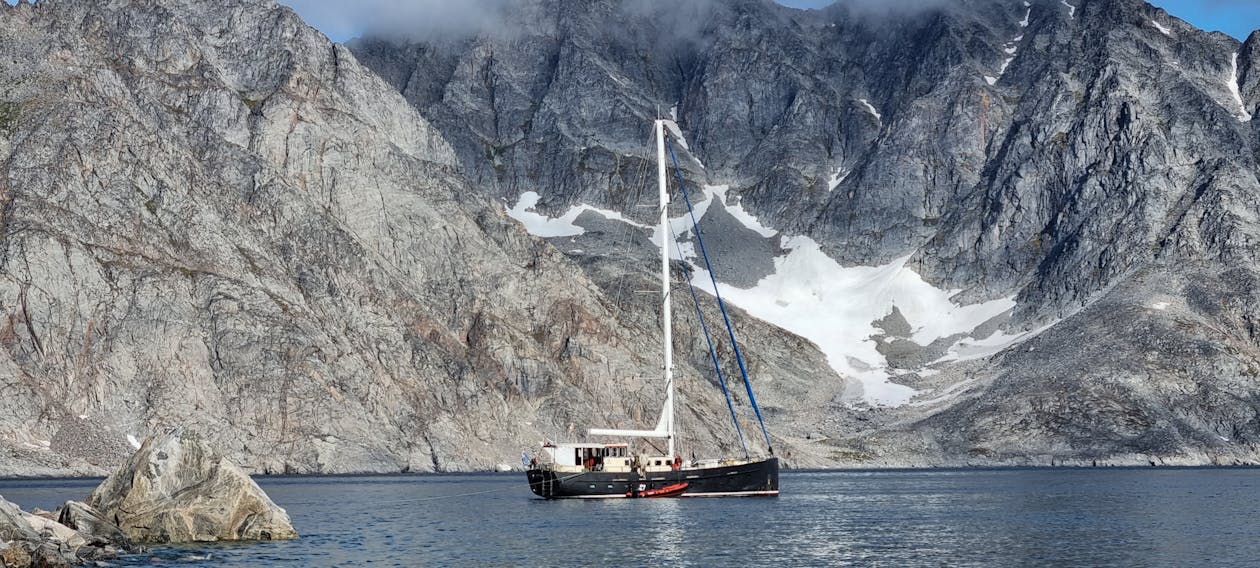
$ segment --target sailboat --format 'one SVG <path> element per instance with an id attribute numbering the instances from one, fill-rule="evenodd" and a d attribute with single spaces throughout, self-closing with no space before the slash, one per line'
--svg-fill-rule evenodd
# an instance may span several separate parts
<path id="1" fill-rule="evenodd" d="M 634 453 L 628 442 L 597 443 L 593 442 L 566 443 L 544 442 L 539 461 L 536 457 L 526 473 L 532 493 L 547 499 L 582 498 L 698 497 L 737 496 L 778 496 L 779 459 L 775 456 L 747 377 L 747 373 L 715 281 L 714 288 L 751 403 L 761 426 L 769 457 L 753 458 L 748 453 L 708 330 L 698 308 L 697 313 L 709 344 L 711 357 L 745 453 L 743 457 L 684 461 L 675 449 L 674 397 L 669 245 L 674 241 L 669 227 L 668 207 L 670 199 L 667 183 L 666 150 L 668 121 L 659 118 L 654 124 L 658 166 L 658 182 L 660 194 L 662 306 L 665 399 L 657 425 L 653 430 L 589 429 L 589 436 L 597 437 L 664 439 L 667 447 L 666 453 Z M 680 171 L 677 178 L 690 212 L 691 204 Z M 708 256 L 697 228 L 695 234 L 707 264 Z M 678 162 L 670 144 L 670 155 L 677 171 Z"/>

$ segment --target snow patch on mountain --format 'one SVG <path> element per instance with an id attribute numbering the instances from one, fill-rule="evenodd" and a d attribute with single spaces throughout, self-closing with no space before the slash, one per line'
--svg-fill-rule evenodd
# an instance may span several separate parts
<path id="1" fill-rule="evenodd" d="M 1003 52 L 1010 57 L 1005 58 L 1000 67 L 996 77 L 992 76 L 984 76 L 987 83 L 991 86 L 995 85 L 996 83 L 1004 74 L 1011 62 L 1013 62 L 1019 50 L 1019 44 L 1025 36 L 1021 33 L 1013 38 L 1003 46 Z M 1019 23 L 1021 27 L 1026 27 L 1031 10 L 1031 7 L 1023 20 Z"/>
<path id="2" fill-rule="evenodd" d="M 934 405 L 952 400 L 967 391 L 968 387 L 975 385 L 979 383 L 978 379 L 973 378 L 971 379 L 966 379 L 940 390 L 933 396 L 929 398 L 920 398 L 910 403 L 910 406 L 918 407 Z"/>
<path id="3" fill-rule="evenodd" d="M 869 103 L 867 99 L 859 99 L 858 101 L 864 106 L 866 110 L 878 120 L 882 121 L 882 115 L 878 112 L 874 106 Z"/>
<path id="4" fill-rule="evenodd" d="M 775 236 L 778 231 L 765 226 L 754 216 L 746 211 L 739 202 L 732 204 L 727 197 L 728 185 L 711 185 L 703 187 L 706 195 L 716 195 L 729 213 L 745 227 L 767 238 Z"/>
<path id="5" fill-rule="evenodd" d="M 692 242 L 684 242 L 687 236 L 692 233 L 693 221 L 691 214 L 685 210 L 682 214 L 668 219 L 668 223 L 671 237 L 675 244 L 669 251 L 671 260 L 692 261 L 699 257 Z M 704 199 L 692 203 L 696 222 L 702 219 L 714 200 L 715 193 L 707 188 L 702 193 Z M 649 227 L 641 226 L 651 231 L 650 241 L 658 248 L 662 243 L 662 228 L 658 225 Z"/>
<path id="6" fill-rule="evenodd" d="M 944 337 L 970 333 L 984 323 L 1014 307 L 1014 297 L 970 305 L 956 305 L 951 299 L 957 292 L 934 288 L 907 265 L 910 255 L 881 266 L 843 266 L 823 252 L 816 240 L 802 236 L 783 237 L 781 244 L 786 253 L 774 258 L 774 272 L 747 289 L 720 282 L 718 288 L 724 298 L 760 319 L 807 338 L 819 347 L 836 373 L 860 381 L 866 404 L 893 406 L 906 404 L 918 393 L 914 388 L 889 382 L 892 372 L 872 337 L 881 333 L 874 324 L 897 308 L 912 328 L 910 339 L 923 346 Z M 652 232 L 651 239 L 658 248 L 662 242 L 662 229 L 633 222 L 618 213 L 583 204 L 572 207 L 559 217 L 551 218 L 533 211 L 541 196 L 534 192 L 525 192 L 507 214 L 521 222 L 531 234 L 544 237 L 578 236 L 585 231 L 574 222 L 586 210 Z M 686 211 L 667 219 L 674 245 L 669 256 L 693 265 L 692 286 L 713 293 L 711 280 L 690 237 L 694 232 L 692 215 Z M 767 239 L 778 235 L 728 195 L 729 185 L 706 185 L 692 206 L 698 223 L 713 206 L 722 207 L 744 227 Z M 946 360 L 965 360 L 994 353 L 1028 335 L 1024 334 L 1009 336 L 998 332 L 982 340 L 963 340 L 952 347 Z"/>
<path id="7" fill-rule="evenodd" d="M 1005 59 L 1000 67 L 999 72 L 999 76 L 1003 75 L 1011 62 L 1015 59 L 1013 57 Z"/>
<path id="8" fill-rule="evenodd" d="M 849 175 L 850 171 L 844 168 L 837 168 L 835 172 L 832 175 L 828 182 L 828 186 L 827 191 L 830 192 L 840 185 L 847 177 Z"/>
<path id="9" fill-rule="evenodd" d="M 1150 19 L 1149 23 L 1160 32 L 1166 36 L 1171 37 L 1172 35 L 1171 30 L 1157 22 Z"/>
<path id="10" fill-rule="evenodd" d="M 1053 326 L 1062 320 L 1055 320 L 1033 330 L 1014 333 L 1008 333 L 998 330 L 984 338 L 965 338 L 955 342 L 940 359 L 936 360 L 932 364 L 968 361 L 984 358 L 997 354 L 1021 342 L 1036 336 Z"/>
<path id="11" fill-rule="evenodd" d="M 521 195 L 513 207 L 506 209 L 506 214 L 521 223 L 529 234 L 542 237 L 560 237 L 582 235 L 586 230 L 573 223 L 581 213 L 589 211 L 603 216 L 608 219 L 624 222 L 645 229 L 649 227 L 626 218 L 618 212 L 598 208 L 585 204 L 581 204 L 572 207 L 559 217 L 551 218 L 537 212 L 533 211 L 542 196 L 530 190 Z"/>
<path id="12" fill-rule="evenodd" d="M 774 260 L 776 271 L 749 290 L 719 283 L 721 296 L 754 316 L 813 341 L 826 356 L 831 367 L 842 375 L 854 378 L 862 383 L 864 400 L 871 405 L 905 405 L 916 393 L 915 389 L 890 382 L 888 364 L 871 337 L 880 333 L 872 324 L 897 308 L 913 328 L 913 340 L 922 345 L 950 335 L 969 333 L 981 324 L 1011 309 L 1015 304 L 1013 297 L 965 306 L 955 304 L 950 299 L 957 291 L 937 290 L 906 265 L 910 255 L 881 266 L 842 266 L 823 252 L 820 245 L 807 236 L 785 237 L 782 245 L 788 253 Z M 691 285 L 712 291 L 708 272 L 697 267 Z"/>
<path id="13" fill-rule="evenodd" d="M 674 120 L 666 120 L 664 123 L 665 127 L 669 130 L 672 137 L 677 140 L 678 144 L 683 150 L 690 151 L 687 141 L 680 128 Z M 675 109 L 671 109 L 671 113 L 676 113 L 676 106 Z"/>
<path id="14" fill-rule="evenodd" d="M 1015 307 L 1014 297 L 1002 298 L 978 304 L 958 305 L 951 300 L 959 292 L 934 288 L 908 266 L 909 255 L 880 266 L 843 266 L 823 252 L 819 243 L 806 236 L 783 237 L 780 245 L 786 253 L 773 259 L 774 271 L 748 289 L 718 282 L 722 297 L 758 318 L 809 339 L 817 345 L 837 373 L 862 383 L 862 400 L 869 405 L 897 406 L 906 404 L 919 393 L 914 388 L 890 382 L 893 371 L 872 337 L 882 333 L 874 324 L 897 309 L 911 326 L 910 340 L 925 346 L 943 337 L 964 335 Z M 575 223 L 579 215 L 587 211 L 652 232 L 651 241 L 660 247 L 663 228 L 636 223 L 615 212 L 580 203 L 555 219 L 534 211 L 541 197 L 535 192 L 525 192 L 507 212 L 532 234 L 543 237 L 579 236 L 586 231 Z M 729 185 L 706 185 L 692 206 L 697 223 L 715 205 L 723 208 L 744 227 L 767 239 L 778 235 L 728 195 Z M 687 210 L 667 220 L 673 243 L 669 256 L 694 265 L 691 285 L 713 293 L 709 272 L 702 267 L 695 245 L 686 238 L 694 233 L 692 215 Z M 1011 334 L 995 332 L 983 339 L 966 338 L 955 343 L 939 362 L 963 361 L 992 355 L 1040 331 Z M 839 172 L 833 176 L 833 188 L 845 175 Z"/>
<path id="15" fill-rule="evenodd" d="M 1076 10 L 1076 6 L 1069 3 L 1065 0 L 1060 0 L 1061 4 L 1069 9 L 1069 19 L 1074 18 L 1075 10 Z"/>
<path id="16" fill-rule="evenodd" d="M 1227 82 L 1227 86 L 1239 107 L 1240 111 L 1236 116 L 1240 122 L 1249 122 L 1253 118 L 1242 99 L 1239 86 L 1238 73 L 1238 52 L 1232 53 L 1230 77 Z"/>
<path id="17" fill-rule="evenodd" d="M 730 203 L 727 195 L 729 185 L 707 185 L 702 188 L 701 199 L 692 203 L 692 208 L 695 213 L 695 222 L 699 222 L 716 200 L 726 211 L 746 228 L 757 233 L 762 237 L 769 238 L 778 234 L 776 230 L 766 227 L 756 217 L 749 213 L 739 203 Z M 691 262 L 700 259 L 693 242 L 686 242 L 693 233 L 693 221 L 690 213 L 685 212 L 668 220 L 672 238 L 678 244 L 670 250 L 671 259 Z M 661 246 L 661 230 L 659 226 L 651 227 L 635 224 L 639 227 L 652 230 L 652 234 L 649 238 L 657 247 Z"/>

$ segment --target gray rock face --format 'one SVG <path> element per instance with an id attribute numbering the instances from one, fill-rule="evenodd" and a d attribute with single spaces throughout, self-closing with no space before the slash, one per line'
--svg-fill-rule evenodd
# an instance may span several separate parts
<path id="1" fill-rule="evenodd" d="M 129 536 L 111 520 L 107 519 L 103 514 L 85 503 L 74 501 L 68 501 L 59 510 L 57 520 L 60 524 L 75 530 L 81 535 L 92 542 L 109 544 L 129 552 L 137 548 Z"/>
<path id="2" fill-rule="evenodd" d="M 921 397 L 906 407 L 853 414 L 830 403 L 798 398 L 781 427 L 797 445 L 798 462 L 882 464 L 975 463 L 1254 463 L 1260 428 L 1249 416 L 1259 388 L 1248 372 L 1260 358 L 1245 302 L 1182 321 L 1150 305 L 1217 301 L 1254 292 L 1260 226 L 1257 109 L 1260 105 L 1260 33 L 1243 42 L 1197 29 L 1139 0 L 1036 1 L 960 0 L 906 12 L 856 13 L 842 3 L 822 11 L 795 11 L 768 1 L 681 4 L 705 12 L 684 34 L 662 22 L 679 21 L 676 5 L 644 12 L 612 0 L 586 3 L 534 2 L 513 4 L 520 11 L 543 11 L 542 24 L 460 41 L 358 39 L 350 47 L 440 129 L 479 188 L 510 203 L 525 190 L 542 194 L 538 209 L 553 215 L 581 202 L 616 210 L 640 222 L 650 222 L 652 192 L 634 189 L 641 162 L 651 160 L 643 125 L 673 106 L 690 148 L 681 156 L 693 182 L 731 184 L 729 194 L 768 225 L 790 235 L 809 235 L 842 264 L 876 265 L 908 255 L 915 272 L 964 303 L 1014 296 L 1018 303 L 1010 317 L 989 322 L 963 340 L 982 341 L 995 330 L 1014 336 L 1055 323 L 1048 331 L 979 361 L 935 362 L 956 337 L 922 346 L 888 329 L 878 348 L 891 364 L 918 370 L 895 380 L 921 388 Z M 796 424 L 807 416 L 830 424 L 821 443 Z M 597 283 L 607 277 L 600 262 L 582 262 Z M 746 286 L 748 277 L 733 273 L 728 282 Z M 758 243 L 734 253 L 757 254 Z"/>
<path id="3" fill-rule="evenodd" d="M 23 541 L 37 541 L 39 537 L 38 533 L 33 529 L 23 513 L 17 506 L 0 498 L 0 542 Z"/>
<path id="4" fill-rule="evenodd" d="M 568 438 L 590 426 L 650 426 L 660 403 L 655 260 L 646 232 L 584 213 L 582 235 L 542 241 L 503 214 L 527 190 L 541 194 L 538 211 L 553 215 L 579 202 L 614 210 L 641 224 L 654 222 L 648 123 L 675 108 L 686 142 L 679 155 L 692 185 L 728 184 L 727 197 L 785 236 L 809 235 L 840 263 L 874 265 L 898 259 L 961 303 L 1015 296 L 1018 306 L 958 341 L 979 341 L 1041 330 L 974 360 L 941 360 L 954 336 L 919 346 L 909 323 L 883 313 L 881 356 L 906 368 L 895 379 L 921 391 L 903 408 L 852 408 L 861 390 L 809 341 L 734 312 L 777 447 L 796 466 L 1097 461 L 1250 462 L 1260 428 L 1249 416 L 1258 387 L 1246 372 L 1260 361 L 1250 303 L 1257 271 L 1257 169 L 1260 43 L 1205 33 L 1137 0 L 1035 1 L 962 0 L 897 14 L 790 10 L 767 0 L 681 3 L 666 18 L 659 3 L 529 1 L 510 4 L 507 20 L 531 23 L 505 33 L 427 43 L 371 40 L 336 46 L 273 2 L 136 1 L 104 4 L 52 0 L 0 9 L 0 319 L 0 474 L 102 473 L 126 457 L 125 441 L 176 423 L 207 432 L 228 458 L 255 472 L 421 471 L 492 468 L 545 438 Z M 736 451 L 695 315 L 680 303 L 676 335 L 682 444 L 706 454 Z M 784 241 L 760 237 L 718 210 L 701 223 L 720 257 L 719 277 L 744 288 L 773 270 Z M 1150 350 L 1182 354 L 1168 361 L 1146 357 Z"/>
<path id="5" fill-rule="evenodd" d="M 1251 464 L 1260 461 L 1256 446 L 1255 379 L 1257 371 L 1254 336 L 1234 332 L 1254 309 L 1256 276 L 1251 270 L 1222 270 L 1199 264 L 1193 277 L 1178 275 L 1182 267 L 1141 270 L 1078 314 L 994 358 L 956 366 L 928 379 L 952 386 L 940 400 L 927 400 L 917 409 L 897 409 L 875 424 L 832 424 L 849 432 L 845 440 L 830 442 L 841 451 L 860 452 L 867 461 L 932 465 L 1006 464 L 1011 465 L 1132 465 Z"/>
<path id="6" fill-rule="evenodd" d="M 848 12 L 842 3 L 823 11 L 797 11 L 762 0 L 707 4 L 705 22 L 680 39 L 660 24 L 678 16 L 673 6 L 643 13 L 611 0 L 588 3 L 531 2 L 520 10 L 545 10 L 548 24 L 515 33 L 473 37 L 460 44 L 360 40 L 351 47 L 443 131 L 479 185 L 510 199 L 526 190 L 538 191 L 553 212 L 581 200 L 630 213 L 644 196 L 626 188 L 628 165 L 648 156 L 644 127 L 658 110 L 674 107 L 704 170 L 693 175 L 735 185 L 744 205 L 784 232 L 813 235 L 842 262 L 880 263 L 914 251 L 926 277 L 977 299 L 1022 291 L 1031 312 L 1078 305 L 1106 286 L 1171 231 L 1179 200 L 1199 178 L 1253 184 L 1252 125 L 1235 119 L 1252 101 L 1254 49 L 1219 34 L 1203 33 L 1138 0 L 1084 2 L 1072 10 L 1058 2 L 1037 2 L 1026 10 L 1018 2 L 966 0 L 896 16 Z M 1122 259 L 1100 267 L 1098 247 Z M 1239 53 L 1237 78 L 1231 76 L 1231 54 Z M 1239 104 L 1231 94 L 1231 82 L 1246 94 Z M 827 181 L 847 171 L 835 189 Z M 1100 246 L 1080 248 L 1083 237 Z M 1182 164 L 1185 154 L 1202 160 Z"/>
<path id="7" fill-rule="evenodd" d="M 4 317 L 0 332 L 0 474 L 105 473 L 128 454 L 125 442 L 174 423 L 205 431 L 226 456 L 252 472 L 377 472 L 493 468 L 544 439 L 614 422 L 654 422 L 659 403 L 656 311 L 648 296 L 621 306 L 552 245 L 529 236 L 459 175 L 453 150 L 430 124 L 348 51 L 306 26 L 292 11 L 269 3 L 132 2 L 117 4 L 53 1 L 0 8 L 0 52 L 13 56 L 0 66 L 0 95 L 8 116 L 0 141 L 0 307 Z M 712 385 L 684 367 L 679 379 L 697 421 L 724 412 Z M 768 369 L 797 368 L 802 358 L 796 350 L 753 350 L 751 356 Z M 706 426 L 690 430 L 701 450 L 718 444 Z M 793 380 L 836 379 L 824 365 Z M 775 341 L 795 341 L 769 326 L 759 327 Z M 94 444 L 91 434 L 112 436 L 113 444 Z M 77 420 L 99 425 L 85 433 Z"/>
<path id="8" fill-rule="evenodd" d="M 244 471 L 216 453 L 202 438 L 176 427 L 168 432 L 150 437 L 122 468 L 103 482 L 93 493 L 86 504 L 94 510 L 67 509 L 70 515 L 110 532 L 112 527 L 99 527 L 99 518 L 115 519 L 119 529 L 133 541 L 148 543 L 174 543 L 249 540 L 284 540 L 298 537 L 286 512 L 273 502 Z"/>
<path id="9" fill-rule="evenodd" d="M 122 544 L 90 537 L 54 520 L 21 511 L 17 506 L 0 497 L 0 566 L 7 568 L 54 568 L 67 567 L 117 556 L 121 550 L 132 550 L 130 543 Z"/>

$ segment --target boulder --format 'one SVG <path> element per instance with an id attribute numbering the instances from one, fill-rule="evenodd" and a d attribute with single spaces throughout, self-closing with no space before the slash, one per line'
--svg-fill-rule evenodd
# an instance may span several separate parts
<path id="1" fill-rule="evenodd" d="M 199 436 L 182 428 L 174 428 L 162 433 L 149 437 L 121 469 L 105 480 L 92 494 L 86 505 L 96 509 L 101 517 L 113 520 L 121 530 L 135 542 L 149 543 L 196 542 L 228 540 L 278 540 L 298 537 L 286 512 L 275 504 L 245 472 L 216 452 Z"/>
<path id="2" fill-rule="evenodd" d="M 76 531 L 91 542 L 111 545 L 127 551 L 134 551 L 138 550 L 128 535 L 119 527 L 95 509 L 85 503 L 74 501 L 68 501 L 59 510 L 58 522 Z"/>
<path id="3" fill-rule="evenodd" d="M 80 564 L 80 558 L 64 543 L 52 539 L 35 542 L 23 543 L 30 558 L 29 566 L 33 568 L 67 568 Z"/>
<path id="4" fill-rule="evenodd" d="M 88 541 L 75 530 L 56 521 L 32 514 L 26 514 L 25 518 L 34 530 L 40 534 L 41 540 L 63 544 L 74 550 L 87 545 Z"/>
<path id="5" fill-rule="evenodd" d="M 22 512 L 17 506 L 0 498 L 0 565 L 6 568 L 35 566 L 48 568 L 57 567 L 66 567 L 79 563 L 81 558 L 75 552 L 87 542 L 74 531 L 51 520 Z"/>
<path id="6" fill-rule="evenodd" d="M 39 533 L 34 530 L 23 512 L 15 505 L 0 497 L 0 543 L 15 541 L 39 541 Z"/>

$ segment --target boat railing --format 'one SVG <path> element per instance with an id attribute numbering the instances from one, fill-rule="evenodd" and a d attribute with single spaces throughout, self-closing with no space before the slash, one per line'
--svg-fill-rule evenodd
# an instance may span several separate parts
<path id="1" fill-rule="evenodd" d="M 724 459 L 703 459 L 690 462 L 690 467 L 699 469 L 723 467 L 748 464 L 755 460 L 748 459 L 726 458 Z"/>

